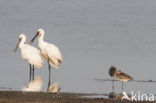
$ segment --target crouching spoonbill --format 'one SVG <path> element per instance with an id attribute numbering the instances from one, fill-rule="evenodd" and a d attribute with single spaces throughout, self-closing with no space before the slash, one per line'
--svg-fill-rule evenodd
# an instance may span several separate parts
<path id="1" fill-rule="evenodd" d="M 36 37 L 38 36 L 38 45 L 41 52 L 42 57 L 48 62 L 49 72 L 49 79 L 47 91 L 49 90 L 50 82 L 51 74 L 50 76 L 51 72 L 50 74 L 51 69 L 51 65 L 57 69 L 59 69 L 60 62 L 61 64 L 63 59 L 63 58 L 61 53 L 58 47 L 53 44 L 51 44 L 47 42 L 46 42 L 43 40 L 44 36 L 44 31 L 43 29 L 39 29 L 37 32 L 37 33 L 29 43 L 30 44 L 32 44 Z"/>
<path id="2" fill-rule="evenodd" d="M 33 47 L 28 44 L 25 44 L 26 38 L 27 37 L 23 34 L 22 33 L 19 37 L 19 40 L 17 44 L 16 48 L 14 48 L 14 52 L 16 52 L 18 48 L 18 46 L 21 50 L 21 54 L 22 58 L 28 62 L 30 67 L 30 70 L 29 81 L 34 80 L 34 66 L 38 68 L 41 68 L 42 66 L 42 57 L 40 56 L 40 52 L 37 48 Z M 31 75 L 31 69 L 33 71 L 33 75 L 31 78 L 32 73 Z"/>

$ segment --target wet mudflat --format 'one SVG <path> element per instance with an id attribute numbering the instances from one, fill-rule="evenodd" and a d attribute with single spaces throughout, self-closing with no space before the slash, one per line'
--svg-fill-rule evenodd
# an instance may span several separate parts
<path id="1" fill-rule="evenodd" d="M 155 102 L 150 102 L 144 101 L 140 102 L 132 101 L 134 102 L 125 100 L 121 101 L 120 99 L 111 99 L 100 97 L 89 98 L 89 96 L 91 96 L 94 94 L 86 94 L 70 93 L 55 93 L 39 92 L 29 92 L 13 91 L 0 91 L 0 103 L 122 103 L 120 102 L 125 103 L 153 103 Z"/>

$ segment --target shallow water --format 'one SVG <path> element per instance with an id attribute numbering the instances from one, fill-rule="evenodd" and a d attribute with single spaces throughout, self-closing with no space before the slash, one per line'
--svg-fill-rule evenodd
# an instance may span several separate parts
<path id="1" fill-rule="evenodd" d="M 0 0 L 0 22 L 1 20 L 0 29 L 0 64 L 0 87 L 13 88 L 11 89 L 20 90 L 23 85 L 27 83 L 29 74 L 29 65 L 20 57 L 20 50 L 16 53 L 12 52 L 17 43 L 19 34 L 24 33 L 27 37 L 27 43 L 34 36 L 38 28 L 42 28 L 45 29 L 45 40 L 55 44 L 60 48 L 64 58 L 63 64 L 61 64 L 60 70 L 52 69 L 52 84 L 56 82 L 60 84 L 62 92 L 78 92 L 101 93 L 111 93 L 111 82 L 101 82 L 93 80 L 96 79 L 111 79 L 108 74 L 109 67 L 113 65 L 132 76 L 136 80 L 156 80 L 155 77 L 156 70 L 155 66 L 156 60 L 156 19 L 155 21 L 156 13 L 156 0 L 144 0 L 140 1 L 132 0 L 68 0 L 35 0 L 31 1 L 25 0 L 16 0 L 12 1 L 8 0 Z M 142 83 L 130 82 L 124 84 L 126 92 L 135 91 L 139 91 L 145 93 L 152 93 L 156 94 L 156 83 Z M 48 74 L 48 67 L 45 61 L 43 69 L 35 69 L 35 75 L 41 75 L 44 82 L 43 90 L 46 90 Z M 115 86 L 116 92 L 121 93 L 121 83 L 116 81 Z M 33 45 L 37 47 L 37 40 Z"/>

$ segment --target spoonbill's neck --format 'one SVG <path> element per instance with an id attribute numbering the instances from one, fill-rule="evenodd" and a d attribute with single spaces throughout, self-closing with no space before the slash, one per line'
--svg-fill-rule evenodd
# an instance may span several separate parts
<path id="1" fill-rule="evenodd" d="M 38 43 L 40 43 L 44 42 L 43 37 L 44 36 L 42 36 L 38 38 Z"/>
<path id="2" fill-rule="evenodd" d="M 26 36 L 25 38 L 24 36 L 19 44 L 19 48 L 22 48 L 23 47 L 26 40 Z"/>

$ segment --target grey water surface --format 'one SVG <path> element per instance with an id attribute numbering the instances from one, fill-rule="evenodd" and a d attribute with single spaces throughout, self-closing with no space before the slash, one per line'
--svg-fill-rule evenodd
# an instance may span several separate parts
<path id="1" fill-rule="evenodd" d="M 29 65 L 21 57 L 19 49 L 17 53 L 12 52 L 18 41 L 18 36 L 23 32 L 27 37 L 27 44 L 36 33 L 39 28 L 43 28 L 45 31 L 45 36 L 44 40 L 57 45 L 60 49 L 64 58 L 59 70 L 52 68 L 52 84 L 56 82 L 60 83 L 61 90 L 65 92 L 101 93 L 108 93 L 112 92 L 112 82 L 99 82 L 94 79 L 111 79 L 108 74 L 109 67 L 113 65 L 130 75 L 136 80 L 156 80 L 156 0 L 0 0 L 0 76 L 0 87 L 12 88 L 14 90 L 20 90 L 22 86 L 28 82 L 29 70 Z M 146 83 L 128 82 L 123 85 L 126 92 L 131 92 L 131 91 L 156 94 L 156 83 Z M 48 66 L 46 62 L 44 62 L 44 67 L 40 69 L 35 69 L 35 75 L 40 75 L 43 80 L 44 86 L 42 90 L 45 91 L 48 83 Z M 115 90 L 117 93 L 121 93 L 121 82 L 115 82 Z M 33 46 L 37 47 L 37 39 L 33 45 Z"/>

